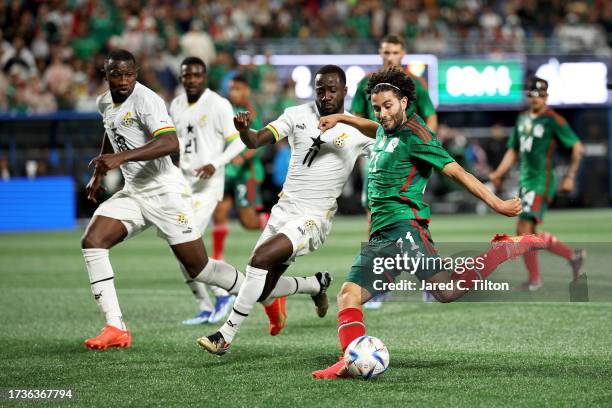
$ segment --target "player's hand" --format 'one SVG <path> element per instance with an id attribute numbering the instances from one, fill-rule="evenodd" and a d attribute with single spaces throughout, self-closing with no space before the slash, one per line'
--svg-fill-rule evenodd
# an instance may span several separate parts
<path id="1" fill-rule="evenodd" d="M 100 173 L 104 176 L 108 171 L 118 167 L 124 162 L 123 156 L 119 153 L 115 153 L 113 154 L 102 154 L 95 158 L 89 163 L 88 168 L 95 166 L 96 172 Z"/>
<path id="2" fill-rule="evenodd" d="M 574 178 L 569 176 L 565 176 L 562 181 L 560 190 L 564 193 L 570 193 L 574 190 L 575 184 L 575 180 Z"/>
<path id="3" fill-rule="evenodd" d="M 85 189 L 87 195 L 87 199 L 92 201 L 97 204 L 96 196 L 98 192 L 105 192 L 106 190 L 101 184 L 103 176 L 99 173 L 95 173 L 91 178 L 87 185 Z"/>
<path id="4" fill-rule="evenodd" d="M 232 164 L 238 166 L 242 166 L 245 162 L 245 158 L 240 155 L 238 155 L 232 159 L 231 162 Z"/>
<path id="5" fill-rule="evenodd" d="M 251 117 L 250 113 L 248 111 L 244 112 L 240 112 L 235 115 L 233 121 L 234 121 L 234 125 L 239 132 L 246 131 L 250 130 L 251 124 Z"/>
<path id="6" fill-rule="evenodd" d="M 339 121 L 341 117 L 341 114 L 331 114 L 333 115 L 329 115 L 321 117 L 319 121 L 318 129 L 323 133 L 329 129 L 334 127 Z"/>
<path id="7" fill-rule="evenodd" d="M 207 179 L 211 177 L 215 173 L 216 169 L 213 164 L 207 164 L 195 170 L 196 171 L 196 175 L 200 178 Z"/>
<path id="8" fill-rule="evenodd" d="M 494 211 L 502 215 L 509 217 L 513 217 L 519 215 L 522 211 L 522 207 L 520 198 L 514 197 L 513 199 L 507 200 L 503 200 L 497 205 L 493 207 Z"/>
<path id="9" fill-rule="evenodd" d="M 495 172 L 491 172 L 489 175 L 489 178 L 495 188 L 495 189 L 499 190 L 501 188 L 502 184 L 502 178 L 499 174 Z"/>

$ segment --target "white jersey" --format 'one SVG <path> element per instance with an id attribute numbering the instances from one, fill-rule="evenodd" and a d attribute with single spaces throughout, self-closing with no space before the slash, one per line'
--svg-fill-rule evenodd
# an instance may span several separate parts
<path id="1" fill-rule="evenodd" d="M 239 137 L 233 122 L 234 113 L 230 101 L 207 88 L 194 104 L 188 103 L 186 95 L 182 94 L 176 97 L 172 102 L 170 108 L 170 114 L 177 128 L 177 132 L 181 145 L 180 168 L 195 194 L 205 192 L 215 195 L 218 200 L 222 200 L 224 185 L 224 163 L 220 161 L 221 156 L 224 151 L 226 143 L 230 142 Z M 208 179 L 202 179 L 196 176 L 195 170 L 207 164 L 213 164 L 216 169 L 212 177 Z"/>
<path id="2" fill-rule="evenodd" d="M 168 114 L 164 101 L 156 93 L 137 82 L 131 95 L 121 104 L 114 104 L 109 90 L 100 96 L 96 102 L 99 111 L 102 116 L 106 134 L 115 152 L 119 152 L 138 148 L 143 146 L 155 137 L 164 133 L 176 131 L 174 125 Z M 172 162 L 170 156 L 166 156 L 147 161 L 131 161 L 123 163 L 120 167 L 125 181 L 124 191 L 141 195 L 155 195 L 173 192 L 183 194 L 189 193 L 189 189 L 180 171 Z"/>
<path id="3" fill-rule="evenodd" d="M 364 135 L 355 128 L 341 123 L 321 134 L 318 128 L 320 116 L 315 103 L 309 103 L 286 109 L 280 117 L 266 126 L 274 135 L 277 140 L 287 137 L 292 151 L 287 176 L 283 187 L 281 199 L 288 198 L 300 201 L 300 205 L 322 212 L 335 211 L 337 197 L 341 194 L 343 187 L 350 175 L 358 156 L 369 155 L 375 140 Z"/>

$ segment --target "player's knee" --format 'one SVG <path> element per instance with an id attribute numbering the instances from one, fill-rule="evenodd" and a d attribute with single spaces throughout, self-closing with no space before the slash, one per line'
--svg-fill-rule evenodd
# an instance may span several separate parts
<path id="1" fill-rule="evenodd" d="M 261 269 L 268 270 L 271 268 L 271 259 L 270 255 L 267 250 L 263 245 L 257 249 L 253 254 L 249 262 L 250 266 Z"/>
<path id="2" fill-rule="evenodd" d="M 339 310 L 351 307 L 358 307 L 362 304 L 360 291 L 354 290 L 349 286 L 343 285 L 340 291 L 337 296 L 337 301 Z"/>
<path id="3" fill-rule="evenodd" d="M 99 239 L 95 234 L 92 234 L 88 232 L 86 232 L 81 238 L 81 248 L 83 249 L 96 248 L 105 248 L 103 240 Z"/>

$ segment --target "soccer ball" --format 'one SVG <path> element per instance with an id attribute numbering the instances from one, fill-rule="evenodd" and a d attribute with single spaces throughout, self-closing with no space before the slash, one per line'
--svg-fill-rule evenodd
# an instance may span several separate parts
<path id="1" fill-rule="evenodd" d="M 345 350 L 344 359 L 347 370 L 351 376 L 357 378 L 370 379 L 379 376 L 387 369 L 389 362 L 389 354 L 388 350 L 382 341 L 375 337 L 364 335 L 352 341 Z"/>

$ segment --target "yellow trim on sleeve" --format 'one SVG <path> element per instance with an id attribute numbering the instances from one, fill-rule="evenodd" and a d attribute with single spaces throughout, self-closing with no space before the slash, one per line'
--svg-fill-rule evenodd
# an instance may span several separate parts
<path id="1" fill-rule="evenodd" d="M 167 126 L 169 127 L 165 127 L 155 130 L 157 131 L 152 132 L 152 136 L 155 137 L 156 137 L 162 134 L 170 132 L 176 132 L 176 130 L 174 126 Z"/>
<path id="2" fill-rule="evenodd" d="M 275 141 L 277 141 L 281 138 L 280 137 L 279 133 L 272 124 L 268 124 L 265 128 L 271 131 L 272 132 L 275 139 Z"/>
<path id="3" fill-rule="evenodd" d="M 225 141 L 228 142 L 228 143 L 233 141 L 239 137 L 239 132 L 237 132 L 225 138 Z"/>

